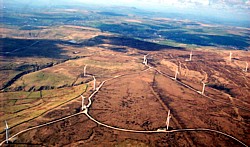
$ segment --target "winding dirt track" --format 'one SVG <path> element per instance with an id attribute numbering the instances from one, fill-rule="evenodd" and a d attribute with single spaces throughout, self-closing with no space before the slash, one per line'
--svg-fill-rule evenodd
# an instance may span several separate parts
<path id="1" fill-rule="evenodd" d="M 98 124 L 105 127 L 115 130 L 127 132 L 136 133 L 166 133 L 185 132 L 202 132 L 200 131 L 207 132 L 212 132 L 220 134 L 225 136 L 236 141 L 242 145 L 246 147 L 248 147 L 247 145 L 238 139 L 230 135 L 223 132 L 211 129 L 205 128 L 188 128 L 184 129 L 164 130 L 159 130 L 161 129 L 148 131 L 138 130 L 133 130 L 121 128 L 116 127 L 105 124 L 95 119 L 89 114 L 88 113 L 88 109 L 91 105 L 92 104 L 92 100 L 91 99 L 95 96 L 105 83 L 106 82 L 120 77 L 125 75 L 121 75 L 102 81 L 101 83 L 89 97 L 88 100 L 89 102 L 86 108 L 86 109 L 81 112 L 71 115 L 43 124 L 32 127 L 21 131 L 15 134 L 8 139 L 11 140 L 15 138 L 17 136 L 21 134 L 29 131 L 35 129 L 50 125 L 57 122 L 65 120 L 69 118 L 83 114 L 85 114 L 89 119 Z M 145 63 L 145 66 L 149 67 L 141 72 L 144 72 L 148 70 L 153 69 L 158 72 L 158 73 L 175 81 L 181 85 L 198 93 L 202 95 L 199 91 L 193 88 L 188 85 L 183 83 L 180 81 L 174 79 L 174 77 L 172 77 L 164 73 L 163 73 L 157 69 L 148 65 L 149 64 Z M 217 100 L 213 98 L 203 95 L 205 97 L 213 100 L 216 101 L 227 104 L 231 106 L 232 106 L 232 104 Z M 236 107 L 250 112 L 250 109 L 238 106 L 234 106 Z M 7 141 L 5 140 L 1 142 L 0 145 L 1 146 Z M 92 75 L 88 75 L 86 76 L 90 76 Z M 95 79 L 94 75 L 93 78 L 94 79 Z"/>

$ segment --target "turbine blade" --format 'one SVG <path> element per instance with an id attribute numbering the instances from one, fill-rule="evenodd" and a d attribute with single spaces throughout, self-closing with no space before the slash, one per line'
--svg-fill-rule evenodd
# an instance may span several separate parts
<path id="1" fill-rule="evenodd" d="M 8 121 L 5 121 L 6 127 L 7 130 L 9 128 L 7 122 Z"/>

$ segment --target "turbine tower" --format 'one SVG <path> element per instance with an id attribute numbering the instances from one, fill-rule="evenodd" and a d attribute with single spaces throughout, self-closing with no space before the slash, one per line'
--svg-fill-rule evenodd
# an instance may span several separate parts
<path id="1" fill-rule="evenodd" d="M 231 63 L 232 57 L 232 52 L 230 51 L 229 60 Z"/>
<path id="2" fill-rule="evenodd" d="M 169 109 L 168 114 L 166 123 L 167 127 L 167 131 L 168 130 L 170 121 L 171 116 L 170 115 L 170 111 Z"/>
<path id="3" fill-rule="evenodd" d="M 8 133 L 9 129 L 6 119 L 5 121 L 6 129 L 5 127 L 6 133 L 6 143 L 8 144 L 9 131 Z"/>
<path id="4" fill-rule="evenodd" d="M 82 99 L 82 110 L 86 109 L 86 104 L 85 106 L 84 101 L 85 97 L 81 95 Z"/>
<path id="5" fill-rule="evenodd" d="M 246 62 L 245 72 L 249 71 L 248 70 L 248 62 Z"/>
<path id="6" fill-rule="evenodd" d="M 179 73 L 178 68 L 177 66 L 174 79 L 177 80 L 177 76 Z"/>
<path id="7" fill-rule="evenodd" d="M 144 55 L 144 59 L 143 64 L 147 65 L 147 55 Z"/>
<path id="8" fill-rule="evenodd" d="M 189 61 L 193 60 L 192 59 L 192 49 L 191 51 Z"/>
<path id="9" fill-rule="evenodd" d="M 144 63 L 145 65 L 146 59 L 146 55 L 144 55 L 143 65 Z"/>
<path id="10" fill-rule="evenodd" d="M 86 76 L 86 71 L 87 65 L 85 65 L 84 68 L 84 76 Z"/>
<path id="11" fill-rule="evenodd" d="M 203 86 L 201 94 L 204 95 L 205 90 L 205 86 L 206 86 L 205 82 L 202 82 Z"/>

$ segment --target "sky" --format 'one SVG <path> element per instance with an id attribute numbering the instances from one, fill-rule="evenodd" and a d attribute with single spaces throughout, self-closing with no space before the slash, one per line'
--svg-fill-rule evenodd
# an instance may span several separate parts
<path id="1" fill-rule="evenodd" d="M 249 20 L 250 16 L 250 0 L 74 0 L 76 1 L 84 3 L 96 4 L 100 4 L 104 6 L 106 5 L 108 6 L 112 5 L 119 6 L 129 6 L 139 8 L 152 10 L 162 12 L 177 12 L 189 14 L 209 15 L 211 16 L 216 15 L 216 17 L 235 19 L 242 19 Z"/>
<path id="2" fill-rule="evenodd" d="M 16 1 L 30 3 L 45 4 L 52 3 L 63 4 L 67 3 L 68 4 L 76 2 L 82 3 L 95 4 L 99 4 L 105 6 L 115 5 L 118 6 L 129 6 L 139 8 L 154 9 L 152 10 L 167 11 L 173 9 L 177 10 L 177 11 L 186 9 L 189 10 L 193 10 L 197 9 L 204 10 L 208 9 L 209 11 L 211 10 L 232 11 L 237 12 L 242 11 L 246 13 L 250 13 L 250 0 L 3 0 L 3 2 L 6 1 Z"/>
<path id="3" fill-rule="evenodd" d="M 125 5 L 138 6 L 145 6 L 147 5 L 148 7 L 153 5 L 154 6 L 156 5 L 161 6 L 165 6 L 184 7 L 195 7 L 200 6 L 219 7 L 225 7 L 230 6 L 245 7 L 250 6 L 250 0 L 77 0 L 75 1 L 93 3 L 100 4 L 104 4 L 108 5 L 111 4 L 115 4 L 119 5 L 121 4 Z"/>
<path id="4" fill-rule="evenodd" d="M 236 22 L 239 20 L 241 20 L 250 24 L 250 0 L 2 0 L 7 2 L 7 1 L 27 3 L 27 5 L 31 5 L 31 3 L 38 5 L 44 5 L 49 6 L 50 4 L 57 5 L 68 5 L 77 3 L 83 5 L 85 4 L 98 5 L 102 7 L 109 6 L 124 6 L 135 7 L 141 9 L 151 10 L 155 12 L 174 13 L 189 15 L 209 17 L 213 17 L 217 20 L 221 19 L 221 20 L 225 19 L 230 20 Z"/>

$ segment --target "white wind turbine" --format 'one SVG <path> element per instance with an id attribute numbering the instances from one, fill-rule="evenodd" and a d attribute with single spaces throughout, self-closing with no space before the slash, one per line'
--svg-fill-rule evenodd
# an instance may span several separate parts
<path id="1" fill-rule="evenodd" d="M 203 86 L 201 94 L 204 95 L 206 83 L 204 82 L 202 82 Z"/>
<path id="2" fill-rule="evenodd" d="M 85 97 L 81 95 L 82 99 L 82 110 L 86 109 L 86 104 L 85 106 L 84 101 Z"/>
<path id="3" fill-rule="evenodd" d="M 191 49 L 189 61 L 193 60 L 192 59 L 192 51 Z"/>
<path id="4" fill-rule="evenodd" d="M 175 80 L 177 80 L 177 76 L 179 73 L 178 68 L 177 66 L 175 73 L 174 81 Z"/>
<path id="5" fill-rule="evenodd" d="M 8 142 L 9 138 L 8 140 L 9 134 L 9 129 L 6 119 L 5 121 L 6 129 L 5 127 L 6 133 L 6 142 L 8 145 Z"/>
<path id="6" fill-rule="evenodd" d="M 87 65 L 85 65 L 84 68 L 84 76 L 86 76 L 86 71 Z"/>
<path id="7" fill-rule="evenodd" d="M 230 63 L 232 60 L 232 52 L 230 50 L 229 59 Z"/>
<path id="8" fill-rule="evenodd" d="M 146 59 L 146 55 L 144 55 L 143 65 L 144 64 L 145 64 Z"/>
<path id="9" fill-rule="evenodd" d="M 246 62 L 246 66 L 244 71 L 247 72 L 248 70 L 248 62 Z"/>
<path id="10" fill-rule="evenodd" d="M 193 53 L 192 55 L 192 49 L 190 53 L 189 59 L 184 60 L 187 61 L 192 61 L 192 57 Z"/>
<path id="11" fill-rule="evenodd" d="M 147 55 L 144 55 L 144 59 L 143 64 L 147 65 Z"/>
<path id="12" fill-rule="evenodd" d="M 168 130 L 170 122 L 170 117 L 171 119 L 170 113 L 170 109 L 168 112 L 167 121 L 166 119 L 167 130 Z"/>

